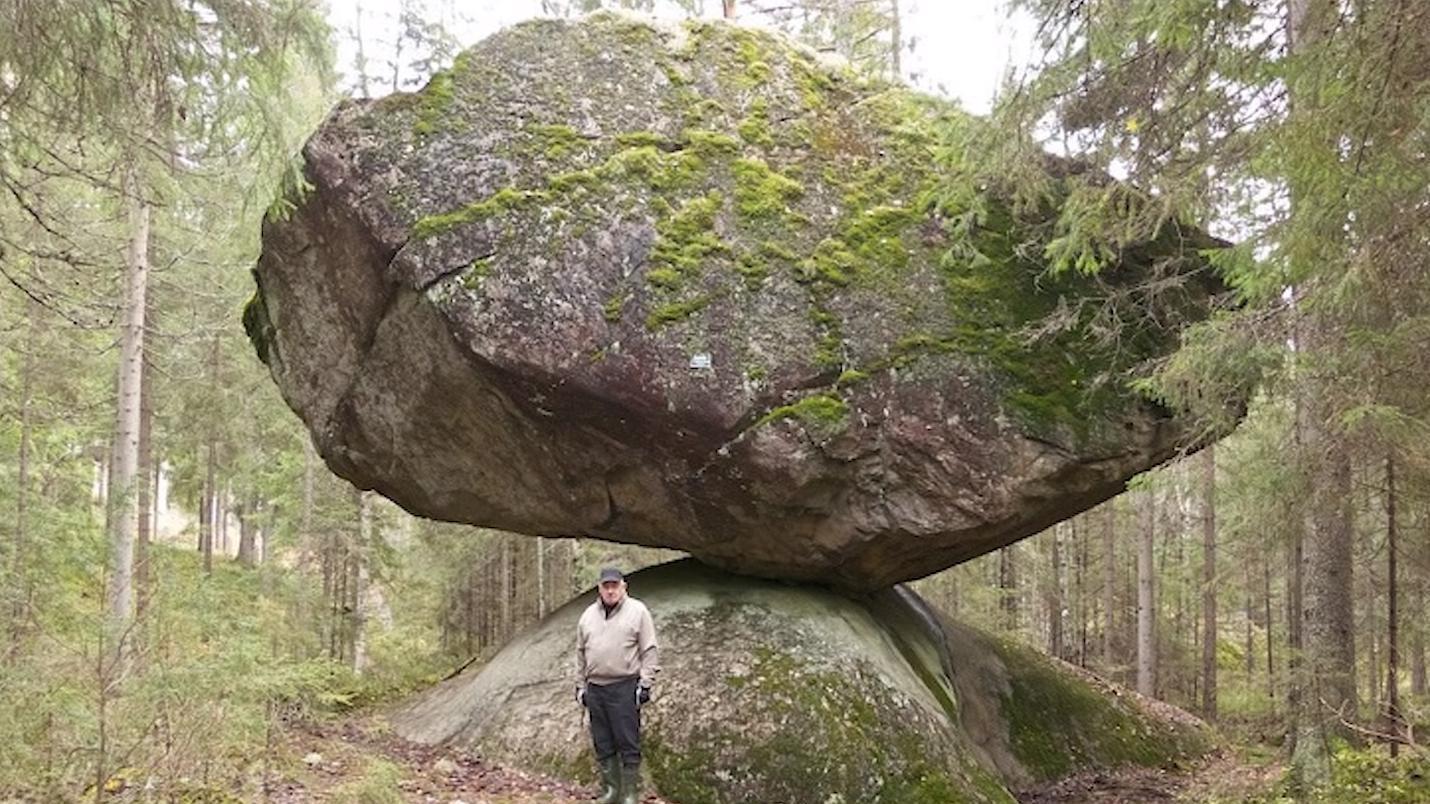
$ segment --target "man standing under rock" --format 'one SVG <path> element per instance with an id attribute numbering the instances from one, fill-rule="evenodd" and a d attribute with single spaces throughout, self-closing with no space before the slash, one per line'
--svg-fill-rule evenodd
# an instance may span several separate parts
<path id="1" fill-rule="evenodd" d="M 641 793 L 640 708 L 650 700 L 654 675 L 659 671 L 656 634 L 650 612 L 641 601 L 629 596 L 623 574 L 615 568 L 604 568 L 599 575 L 599 597 L 582 613 L 577 626 L 576 660 L 578 675 L 575 698 L 589 710 L 592 739 L 604 786 L 597 804 L 637 804 Z"/>

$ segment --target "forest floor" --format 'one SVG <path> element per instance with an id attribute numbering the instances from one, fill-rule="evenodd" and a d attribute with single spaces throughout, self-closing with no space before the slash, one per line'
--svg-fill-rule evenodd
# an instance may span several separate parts
<path id="1" fill-rule="evenodd" d="M 1130 767 L 1109 771 L 1095 771 L 1075 775 L 1046 786 L 1021 792 L 1018 797 L 1021 804 L 1136 804 L 1160 802 L 1191 804 L 1243 802 L 1263 796 L 1273 789 L 1285 768 L 1280 762 L 1250 761 L 1228 750 L 1223 750 L 1209 756 L 1190 768 L 1175 770 L 1140 767 Z"/>
<path id="2" fill-rule="evenodd" d="M 461 749 L 413 744 L 392 733 L 377 715 L 324 722 L 302 722 L 289 728 L 283 753 L 292 758 L 294 771 L 279 776 L 270 786 L 270 801 L 284 804 L 307 802 L 394 802 L 430 804 L 577 804 L 591 801 L 595 789 L 495 765 Z M 1223 750 L 1184 770 L 1134 768 L 1081 774 L 1019 794 L 1021 804 L 1140 804 L 1144 802 L 1240 802 L 1270 790 L 1283 769 L 1278 763 L 1252 761 Z M 644 804 L 674 804 L 650 794 Z"/>
<path id="3" fill-rule="evenodd" d="M 270 784 L 270 801 L 279 804 L 299 804 L 303 802 L 366 802 L 370 801 L 441 804 L 588 804 L 597 791 L 575 784 L 495 765 L 468 751 L 412 743 L 392 733 L 379 716 L 364 716 L 331 722 L 302 722 L 289 728 L 284 753 L 293 758 L 298 769 Z M 645 804 L 672 804 L 650 794 L 643 799 Z"/>

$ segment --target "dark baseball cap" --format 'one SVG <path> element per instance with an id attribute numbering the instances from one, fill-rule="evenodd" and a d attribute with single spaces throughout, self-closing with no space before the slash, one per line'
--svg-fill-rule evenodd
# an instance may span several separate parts
<path id="1" fill-rule="evenodd" d="M 601 570 L 599 578 L 599 583 L 614 582 L 619 582 L 625 580 L 621 571 L 613 567 L 607 567 Z"/>

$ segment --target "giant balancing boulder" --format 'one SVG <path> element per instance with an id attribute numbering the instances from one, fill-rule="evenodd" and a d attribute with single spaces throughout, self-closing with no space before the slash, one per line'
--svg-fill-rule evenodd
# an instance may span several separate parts
<path id="1" fill-rule="evenodd" d="M 623 16 L 597 15 L 578 21 L 535 21 L 504 30 L 467 51 L 419 92 L 340 104 L 303 150 L 310 191 L 265 224 L 256 295 L 244 320 L 260 356 L 334 472 L 421 515 L 537 535 L 590 537 L 685 550 L 707 563 L 744 573 L 870 590 L 930 573 L 1013 542 L 1120 492 L 1127 479 L 1194 445 L 1178 418 L 1128 389 L 1131 372 L 1175 348 L 1180 327 L 1204 317 L 1218 287 L 1199 251 L 1216 243 L 1170 216 L 1153 237 L 1114 242 L 1086 238 L 1090 176 L 1051 161 L 1042 195 L 1014 203 L 1008 189 L 973 183 L 961 142 L 974 122 L 950 104 L 854 74 L 776 36 L 714 21 L 661 27 Z"/>

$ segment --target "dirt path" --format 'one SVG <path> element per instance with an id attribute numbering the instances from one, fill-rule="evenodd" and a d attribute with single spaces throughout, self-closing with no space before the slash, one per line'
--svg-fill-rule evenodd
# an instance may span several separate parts
<path id="1" fill-rule="evenodd" d="M 1273 787 L 1284 768 L 1278 763 L 1259 765 L 1245 762 L 1230 752 L 1223 751 L 1210 756 L 1194 767 L 1183 771 L 1148 768 L 1131 768 L 1080 774 L 1047 786 L 1031 789 L 1019 795 L 1020 804 L 1135 804 L 1163 802 L 1176 802 L 1180 804 L 1200 804 L 1204 802 L 1241 802 L 1264 794 Z"/>
<path id="2" fill-rule="evenodd" d="M 494 765 L 467 751 L 413 744 L 389 732 L 378 718 L 363 718 L 331 723 L 305 723 L 293 726 L 286 739 L 285 752 L 292 759 L 290 772 L 279 774 L 270 791 L 270 800 L 279 804 L 297 804 L 305 802 L 393 801 L 393 789 L 404 804 L 587 804 L 595 794 L 593 789 Z M 671 804 L 654 795 L 645 797 L 644 804 Z"/>

